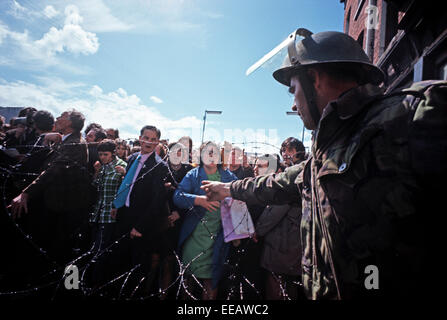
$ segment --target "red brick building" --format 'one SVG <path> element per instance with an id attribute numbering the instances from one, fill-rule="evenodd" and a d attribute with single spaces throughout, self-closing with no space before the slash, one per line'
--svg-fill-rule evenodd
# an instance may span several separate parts
<path id="1" fill-rule="evenodd" d="M 399 88 L 408 86 L 413 82 L 428 79 L 447 79 L 447 11 L 443 9 L 442 2 L 423 0 L 339 0 L 345 5 L 344 26 L 344 32 L 350 35 L 359 42 L 370 57 L 372 61 L 384 71 L 389 91 Z"/>

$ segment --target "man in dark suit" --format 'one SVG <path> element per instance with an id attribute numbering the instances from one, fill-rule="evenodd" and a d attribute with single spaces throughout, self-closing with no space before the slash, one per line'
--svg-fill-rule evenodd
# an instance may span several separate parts
<path id="1" fill-rule="evenodd" d="M 72 250 L 77 244 L 76 236 L 82 228 L 88 224 L 88 212 L 94 200 L 94 193 L 91 183 L 91 178 L 86 168 L 88 158 L 87 147 L 81 136 L 81 132 L 85 118 L 81 113 L 73 109 L 62 113 L 55 122 L 55 134 L 47 134 L 57 140 L 44 163 L 42 173 L 15 198 L 11 204 L 13 218 L 20 218 L 22 211 L 29 213 L 28 222 L 33 239 L 40 245 L 47 250 L 50 257 L 61 263 L 67 263 L 78 253 Z"/>
<path id="2" fill-rule="evenodd" d="M 167 228 L 167 218 L 164 208 L 167 198 L 167 192 L 163 182 L 168 174 L 167 164 L 156 154 L 155 149 L 158 144 L 161 135 L 160 130 L 153 126 L 146 126 L 141 129 L 140 136 L 141 152 L 134 154 L 129 158 L 126 175 L 119 189 L 113 206 L 119 209 L 117 213 L 117 223 L 118 237 L 128 233 L 129 238 L 120 245 L 119 256 L 123 268 L 129 269 L 129 265 L 133 267 L 140 265 L 134 272 L 134 281 L 129 281 L 129 289 L 143 277 L 147 275 L 152 266 L 151 258 L 154 253 L 158 253 L 161 232 Z"/>

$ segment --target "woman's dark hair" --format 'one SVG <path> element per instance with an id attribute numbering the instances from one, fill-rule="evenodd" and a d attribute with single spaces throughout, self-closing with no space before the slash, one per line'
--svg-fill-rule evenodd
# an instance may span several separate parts
<path id="1" fill-rule="evenodd" d="M 102 129 L 99 129 L 95 130 L 95 142 L 98 142 L 103 140 L 107 138 L 107 132 Z"/>
<path id="2" fill-rule="evenodd" d="M 119 137 L 119 130 L 117 129 L 112 128 L 109 128 L 105 129 L 106 132 L 112 130 L 113 130 L 114 138 L 114 139 L 118 139 Z"/>
<path id="3" fill-rule="evenodd" d="M 199 151 L 200 149 L 199 160 L 199 165 L 201 168 L 204 164 L 202 157 L 205 151 L 206 153 L 210 148 L 214 148 L 214 151 L 212 152 L 217 152 L 219 159 L 217 165 L 218 169 L 222 168 L 222 164 L 221 160 L 220 153 L 219 149 L 215 143 L 211 141 L 207 141 L 201 144 Z"/>
<path id="4" fill-rule="evenodd" d="M 127 147 L 127 141 L 123 139 L 117 138 L 116 140 L 115 138 L 115 142 L 117 146 L 117 147 L 121 145 L 122 145 L 126 147 Z"/>
<path id="5" fill-rule="evenodd" d="M 101 130 L 103 129 L 101 125 L 97 123 L 90 123 L 86 128 L 84 132 L 86 136 L 90 130 L 95 129 L 101 129 Z"/>
<path id="6" fill-rule="evenodd" d="M 166 157 L 167 152 L 166 147 L 164 144 L 160 143 L 157 145 L 161 148 L 159 149 L 160 155 L 159 153 L 160 158 L 165 159 Z"/>

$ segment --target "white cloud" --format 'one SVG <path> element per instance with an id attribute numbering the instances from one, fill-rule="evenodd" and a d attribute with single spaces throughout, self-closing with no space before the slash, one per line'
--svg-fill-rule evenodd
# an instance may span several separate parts
<path id="1" fill-rule="evenodd" d="M 47 6 L 46 6 L 44 10 L 44 14 L 47 18 L 51 19 L 59 15 L 59 13 L 53 6 L 49 5 Z"/>
<path id="2" fill-rule="evenodd" d="M 79 0 L 75 2 L 79 8 L 81 13 L 84 18 L 84 25 L 87 30 L 98 32 L 121 31 L 130 31 L 140 33 L 154 33 L 163 31 L 176 32 L 182 32 L 194 30 L 203 32 L 203 19 L 218 19 L 223 17 L 220 13 L 210 12 L 202 10 L 196 1 L 172 0 L 144 0 L 108 1 L 106 6 L 104 0 Z"/>
<path id="3" fill-rule="evenodd" d="M 43 109 L 57 111 L 59 101 L 53 96 L 37 85 L 20 81 L 9 83 L 7 81 L 0 79 L 0 105 L 13 107 L 34 106 L 38 106 Z"/>
<path id="4" fill-rule="evenodd" d="M 201 8 L 197 1 L 171 0 L 137 0 L 115 1 L 93 0 L 77 0 L 73 2 L 79 10 L 80 15 L 83 17 L 83 26 L 86 30 L 97 33 L 108 32 L 121 32 L 134 31 L 140 33 L 150 33 L 162 31 L 182 32 L 191 30 L 202 31 L 204 19 L 219 19 L 223 17 L 222 13 L 207 11 Z M 58 16 L 64 9 L 67 4 L 67 0 L 54 0 L 44 8 L 37 3 L 32 6 L 22 5 L 15 0 L 12 0 L 8 13 L 18 19 L 32 19 L 44 17 L 48 19 L 52 19 Z M 38 11 L 32 8 L 39 7 L 43 8 Z"/>
<path id="5" fill-rule="evenodd" d="M 7 34 L 8 36 L 9 31 L 6 25 L 4 25 L 0 20 L 0 45 L 2 44 L 4 38 L 6 38 Z"/>
<path id="6" fill-rule="evenodd" d="M 89 92 L 90 95 L 94 97 L 96 97 L 100 96 L 103 92 L 103 91 L 99 86 L 95 85 L 94 85 Z"/>
<path id="7" fill-rule="evenodd" d="M 36 78 L 41 85 L 41 87 L 45 87 L 45 91 L 50 93 L 56 97 L 70 97 L 76 94 L 79 89 L 82 89 L 88 87 L 84 83 L 78 82 L 67 82 L 62 79 L 57 77 L 39 76 L 34 76 L 35 80 Z"/>
<path id="8" fill-rule="evenodd" d="M 161 128 L 163 138 L 170 138 L 172 142 L 184 135 L 191 135 L 196 142 L 200 137 L 201 120 L 195 117 L 186 117 L 179 119 L 171 119 L 161 114 L 158 109 L 144 104 L 138 96 L 128 93 L 122 88 L 109 92 L 105 92 L 97 85 L 88 87 L 80 83 L 67 83 L 60 79 L 40 78 L 41 85 L 22 81 L 8 82 L 0 78 L 0 106 L 33 106 L 39 109 L 45 109 L 51 111 L 55 117 L 68 108 L 75 108 L 83 113 L 86 117 L 86 123 L 97 122 L 106 127 L 119 128 L 122 138 L 134 138 L 138 136 L 139 131 L 144 125 L 151 124 Z M 67 96 L 67 92 L 72 93 Z"/>
<path id="9" fill-rule="evenodd" d="M 11 1 L 10 1 L 9 5 L 10 9 L 8 11 L 9 14 L 15 17 L 15 18 L 22 19 L 26 16 L 29 15 L 30 11 L 26 8 L 21 5 L 20 4 L 20 3 L 15 0 Z"/>
<path id="10" fill-rule="evenodd" d="M 65 51 L 77 54 L 81 53 L 85 55 L 96 53 L 99 47 L 99 43 L 96 34 L 84 30 L 80 25 L 84 19 L 79 14 L 78 8 L 74 5 L 66 6 L 65 13 L 66 17 L 65 24 L 62 29 L 58 29 L 52 26 L 49 31 L 39 40 L 35 41 L 35 48 L 44 52 L 49 56 L 53 55 L 57 52 L 63 52 Z"/>
<path id="11" fill-rule="evenodd" d="M 152 101 L 155 103 L 159 104 L 163 103 L 163 100 L 155 96 L 151 96 L 150 99 Z"/>
<path id="12" fill-rule="evenodd" d="M 44 17 L 51 18 L 55 17 L 58 13 L 53 6 L 49 5 L 44 8 L 46 9 L 40 10 L 32 10 L 36 7 L 40 7 L 39 3 L 33 4 L 32 9 L 24 5 L 21 5 L 17 0 L 13 0 L 9 2 L 9 9 L 7 13 L 17 19 L 26 20 L 33 20 L 36 18 L 40 18 Z"/>
<path id="13" fill-rule="evenodd" d="M 98 39 L 94 33 L 86 32 L 81 26 L 74 24 L 67 24 L 61 30 L 54 27 L 50 28 L 49 32 L 44 35 L 43 38 L 34 42 L 35 48 L 48 56 L 52 56 L 56 53 L 68 52 L 76 54 L 82 54 L 87 55 L 96 53 L 99 47 Z"/>
<path id="14" fill-rule="evenodd" d="M 125 22 L 117 17 L 116 14 L 120 14 L 124 17 L 126 16 L 122 12 L 121 7 L 117 7 L 114 14 L 108 5 L 113 5 L 115 1 L 107 1 L 107 5 L 105 4 L 103 0 L 77 0 L 72 2 L 75 3 L 80 15 L 83 19 L 82 25 L 86 30 L 97 33 L 108 32 L 122 32 L 132 30 L 134 27 L 132 20 L 128 19 L 129 23 Z M 67 4 L 67 0 L 55 0 L 51 2 L 56 9 L 63 10 Z M 121 6 L 127 10 L 139 10 L 130 2 L 126 1 L 121 3 Z"/>
<path id="15" fill-rule="evenodd" d="M 81 17 L 79 13 L 79 9 L 74 5 L 70 5 L 66 7 L 64 12 L 66 17 L 65 21 L 65 25 L 72 25 L 70 24 L 78 25 L 82 23 L 83 22 L 83 18 Z"/>
<path id="16" fill-rule="evenodd" d="M 79 73 L 85 73 L 82 67 L 75 68 L 65 61 L 61 61 L 61 54 L 65 53 L 89 55 L 94 54 L 99 50 L 99 41 L 95 33 L 87 31 L 80 25 L 83 20 L 76 6 L 70 5 L 65 8 L 65 23 L 61 29 L 55 27 L 51 27 L 48 32 L 43 35 L 41 39 L 35 40 L 30 36 L 28 30 L 21 32 L 14 31 L 0 21 L 0 45 L 4 48 L 3 53 L 3 63 L 10 61 L 13 66 L 32 69 L 43 68 L 50 66 L 57 66 L 64 70 Z"/>

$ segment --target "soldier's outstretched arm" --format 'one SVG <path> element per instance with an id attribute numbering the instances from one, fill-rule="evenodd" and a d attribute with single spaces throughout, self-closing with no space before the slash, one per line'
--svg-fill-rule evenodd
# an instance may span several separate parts
<path id="1" fill-rule="evenodd" d="M 299 193 L 298 188 L 295 181 L 303 168 L 303 163 L 289 168 L 283 173 L 261 176 L 254 178 L 248 178 L 227 183 L 208 181 L 203 181 L 201 188 L 206 192 L 208 201 L 222 200 L 226 197 L 231 197 L 245 202 L 250 205 L 259 205 L 263 206 L 275 204 L 281 204 L 300 203 L 301 199 Z"/>

